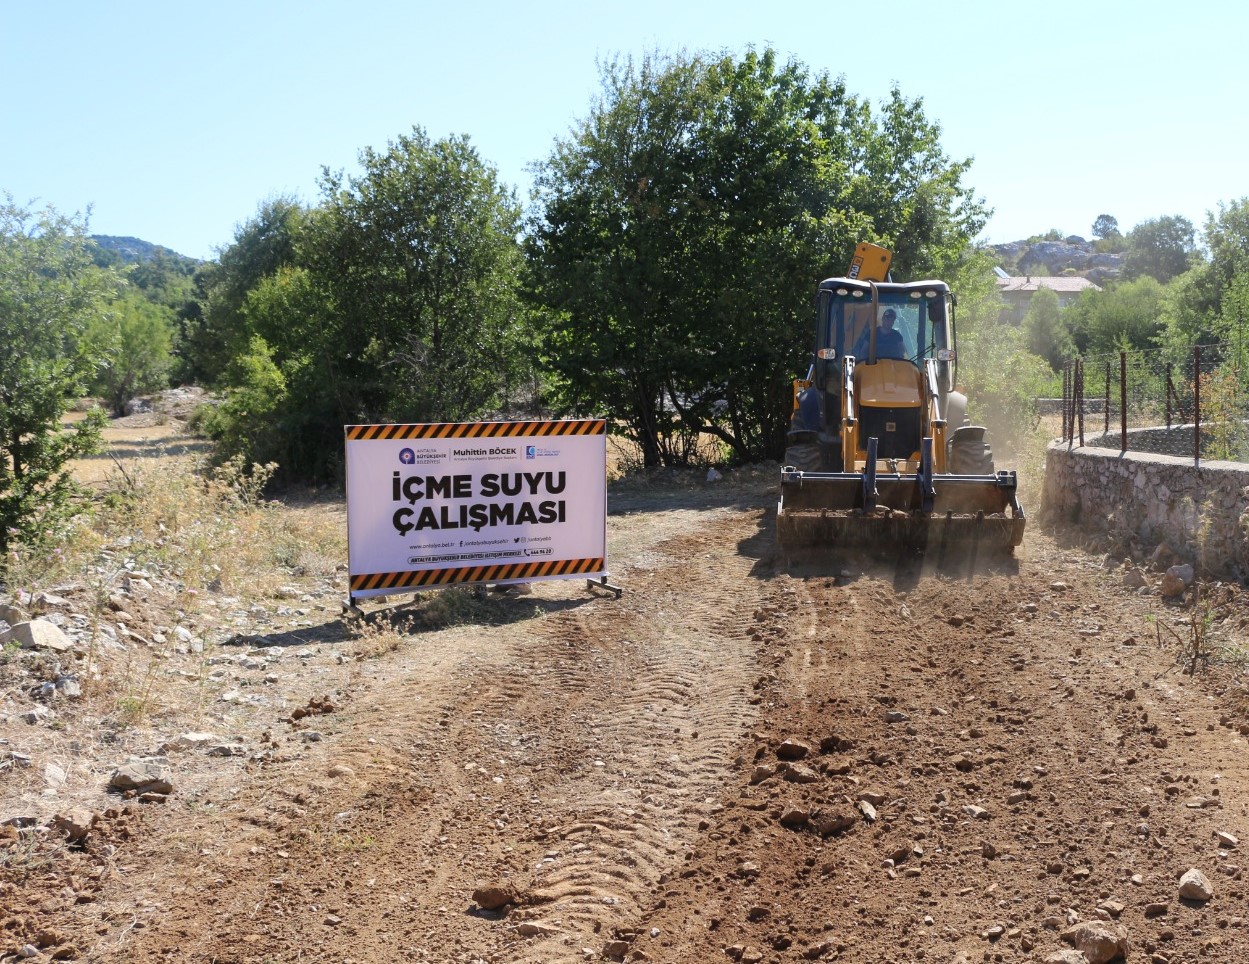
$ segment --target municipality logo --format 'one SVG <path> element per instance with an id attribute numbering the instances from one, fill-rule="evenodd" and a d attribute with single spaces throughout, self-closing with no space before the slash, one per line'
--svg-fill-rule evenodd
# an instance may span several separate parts
<path id="1" fill-rule="evenodd" d="M 533 445 L 528 445 L 525 449 L 525 455 L 526 459 L 535 459 L 537 455 L 537 448 Z"/>
<path id="2" fill-rule="evenodd" d="M 415 463 L 416 459 L 415 453 L 412 448 L 404 447 L 399 453 L 399 460 L 402 464 L 411 465 Z"/>

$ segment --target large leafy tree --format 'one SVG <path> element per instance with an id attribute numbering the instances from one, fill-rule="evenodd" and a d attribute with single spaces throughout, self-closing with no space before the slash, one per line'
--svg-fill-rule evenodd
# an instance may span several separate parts
<path id="1" fill-rule="evenodd" d="M 1101 239 L 1112 239 L 1118 237 L 1120 233 L 1119 227 L 1117 219 L 1108 214 L 1101 214 L 1094 221 L 1091 227 L 1091 231 L 1094 238 Z"/>
<path id="2" fill-rule="evenodd" d="M 498 410 L 522 379 L 528 351 L 518 290 L 522 261 L 519 243 L 520 211 L 513 194 L 464 137 L 433 141 L 419 127 L 380 150 L 363 150 L 360 175 L 324 172 L 320 206 L 274 218 L 267 209 L 223 255 L 219 281 L 210 287 L 205 321 L 221 318 L 235 345 L 220 372 L 227 400 L 205 423 L 220 444 L 219 456 L 279 462 L 289 478 L 313 479 L 331 476 L 340 465 L 342 424 L 378 421 L 455 421 Z"/>
<path id="3" fill-rule="evenodd" d="M 119 278 L 93 263 L 84 218 L 63 216 L 50 208 L 37 212 L 15 205 L 8 195 L 0 209 L 0 561 L 13 541 L 34 542 L 50 534 L 71 509 L 74 489 L 67 462 L 92 450 L 97 443 L 101 417 L 90 417 L 67 429 L 60 423 L 73 399 L 83 393 L 99 359 L 84 336 L 89 325 L 105 310 L 106 300 L 118 291 Z"/>
<path id="4" fill-rule="evenodd" d="M 857 240 L 876 240 L 894 248 L 899 269 L 918 276 L 952 270 L 986 214 L 961 183 L 967 163 L 951 163 L 939 149 L 939 129 L 924 118 L 920 101 L 908 101 L 895 90 L 878 113 L 846 91 L 845 84 L 764 51 L 740 58 L 679 55 L 605 64 L 602 93 L 586 116 L 539 169 L 529 251 L 533 294 L 550 313 L 543 354 L 557 378 L 561 401 L 571 410 L 606 412 L 626 422 L 648 465 L 684 460 L 692 433 L 717 435 L 737 460 L 777 457 L 783 448 L 789 379 L 805 368 L 811 345 L 811 295 L 818 278 L 845 270 Z"/>
<path id="5" fill-rule="evenodd" d="M 1162 314 L 1163 288 L 1153 277 L 1144 276 L 1104 290 L 1087 289 L 1064 313 L 1064 320 L 1080 354 L 1098 354 L 1123 350 L 1142 350 L 1155 347 L 1163 326 Z"/>
<path id="6" fill-rule="evenodd" d="M 204 265 L 194 276 L 196 296 L 180 313 L 180 378 L 215 385 L 221 384 L 227 367 L 236 356 L 246 352 L 251 336 L 243 310 L 249 293 L 266 277 L 295 262 L 297 240 L 309 214 L 294 197 L 281 196 L 262 201 L 255 216 L 237 227 L 233 243 L 221 251 L 218 260 Z"/>
<path id="7" fill-rule="evenodd" d="M 1194 265 L 1197 254 L 1194 225 L 1183 216 L 1163 216 L 1138 223 L 1128 234 L 1122 277 L 1128 280 L 1148 275 L 1164 285 Z"/>
<path id="8" fill-rule="evenodd" d="M 1024 332 L 1028 350 L 1047 361 L 1052 369 L 1056 371 L 1074 354 L 1074 345 L 1067 329 L 1062 322 L 1057 294 L 1049 288 L 1039 288 L 1032 298 L 1021 326 Z"/>
<path id="9" fill-rule="evenodd" d="M 171 350 L 175 319 L 174 310 L 149 300 L 138 290 L 132 287 L 89 323 L 85 336 L 88 346 L 100 359 L 88 386 L 92 394 L 102 398 L 115 415 L 124 414 L 126 403 L 136 396 L 158 391 L 168 386 L 168 377 L 173 361 Z"/>
<path id="10" fill-rule="evenodd" d="M 1193 266 L 1169 283 L 1163 307 L 1165 331 L 1161 340 L 1174 358 L 1184 357 L 1195 344 L 1225 341 L 1244 344 L 1249 323 L 1249 198 L 1242 198 L 1230 203 L 1220 203 L 1217 212 L 1208 212 L 1202 236 L 1210 258 L 1193 255 Z"/>
<path id="11" fill-rule="evenodd" d="M 397 138 L 384 153 L 365 148 L 360 157 L 363 174 L 348 178 L 326 171 L 323 177 L 324 210 L 314 223 L 310 268 L 328 288 L 340 323 L 341 355 L 352 360 L 359 417 L 415 420 L 454 420 L 474 417 L 491 408 L 522 369 L 524 346 L 518 297 L 520 209 L 512 191 L 498 181 L 496 169 L 484 161 L 465 136 L 432 141 L 422 129 L 415 127 L 410 135 Z"/>

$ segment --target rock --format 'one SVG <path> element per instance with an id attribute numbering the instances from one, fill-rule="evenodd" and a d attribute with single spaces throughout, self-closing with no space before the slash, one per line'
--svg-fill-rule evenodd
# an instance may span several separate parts
<path id="1" fill-rule="evenodd" d="M 885 717 L 885 722 L 892 724 L 909 721 L 909 717 L 905 712 L 891 710 L 886 712 Z"/>
<path id="2" fill-rule="evenodd" d="M 794 806 L 786 806 L 779 817 L 779 821 L 782 825 L 790 827 L 798 827 L 805 826 L 809 820 L 809 815 L 808 811 L 800 807 Z"/>
<path id="3" fill-rule="evenodd" d="M 1133 567 L 1125 571 L 1122 582 L 1123 586 L 1130 589 L 1138 589 L 1148 585 L 1148 580 L 1144 573 L 1138 567 Z"/>
<path id="4" fill-rule="evenodd" d="M 1161 579 L 1159 585 L 1159 591 L 1164 598 L 1175 598 L 1182 595 L 1186 587 L 1182 579 L 1168 571 Z"/>
<path id="5" fill-rule="evenodd" d="M 30 615 L 23 610 L 15 606 L 6 604 L 0 604 L 0 620 L 6 623 L 11 627 L 19 623 L 30 621 Z"/>
<path id="6" fill-rule="evenodd" d="M 84 839 L 99 819 L 99 814 L 84 808 L 76 808 L 54 818 L 52 822 L 53 827 L 62 832 L 70 843 L 74 843 Z"/>
<path id="7" fill-rule="evenodd" d="M 802 764 L 788 765 L 782 772 L 782 776 L 786 781 L 800 783 L 813 783 L 819 781 L 820 776 L 816 771 L 805 765 Z"/>
<path id="8" fill-rule="evenodd" d="M 80 683 L 74 676 L 65 676 L 57 680 L 54 685 L 56 696 L 71 699 L 79 699 L 82 695 L 82 688 Z"/>
<path id="9" fill-rule="evenodd" d="M 71 649 L 73 645 L 70 639 L 53 623 L 40 619 L 35 619 L 25 622 L 20 622 L 0 634 L 0 645 L 16 644 L 25 649 L 48 649 L 61 652 Z"/>
<path id="10" fill-rule="evenodd" d="M 713 467 L 710 467 L 707 472 L 706 481 L 709 483 L 713 483 L 719 481 L 723 478 L 723 475 Z"/>
<path id="11" fill-rule="evenodd" d="M 865 820 L 870 823 L 874 822 L 877 818 L 877 812 L 874 806 L 865 800 L 860 800 L 857 805 Z"/>
<path id="12" fill-rule="evenodd" d="M 1216 838 L 1220 846 L 1226 848 L 1235 848 L 1238 843 L 1238 838 L 1228 832 L 1220 831 L 1215 833 Z"/>
<path id="13" fill-rule="evenodd" d="M 1064 592 L 1070 590 L 1070 585 L 1061 581 L 1057 581 L 1049 585 L 1050 590 L 1056 592 Z"/>
<path id="14" fill-rule="evenodd" d="M 55 789 L 62 787 L 65 783 L 67 779 L 67 773 L 63 768 L 54 763 L 46 763 L 44 771 L 45 784 L 49 787 Z"/>
<path id="15" fill-rule="evenodd" d="M 1194 566 L 1187 564 L 1170 566 L 1167 571 L 1167 575 L 1177 578 L 1183 583 L 1186 588 L 1191 585 L 1195 577 Z"/>
<path id="16" fill-rule="evenodd" d="M 153 410 L 152 402 L 148 399 L 142 398 L 132 398 L 125 402 L 123 408 L 126 416 L 151 413 Z"/>
<path id="17" fill-rule="evenodd" d="M 1199 870 L 1194 868 L 1184 873 L 1179 882 L 1179 896 L 1184 899 L 1194 900 L 1204 902 L 1210 900 L 1213 896 L 1212 886 L 1208 878 Z"/>
<path id="18" fill-rule="evenodd" d="M 750 778 L 750 783 L 753 785 L 760 783 L 776 775 L 776 767 L 770 764 L 762 764 L 755 767 Z"/>
<path id="19" fill-rule="evenodd" d="M 246 748 L 243 744 L 229 743 L 225 743 L 210 747 L 207 751 L 207 755 L 213 757 L 233 757 L 246 755 Z"/>
<path id="20" fill-rule="evenodd" d="M 491 911 L 500 909 L 507 905 L 516 901 L 517 897 L 515 889 L 509 884 L 505 882 L 477 886 L 472 895 L 472 899 L 480 908 Z"/>
<path id="21" fill-rule="evenodd" d="M 1143 911 L 1145 918 L 1151 918 L 1166 915 L 1169 910 L 1169 905 L 1165 902 L 1150 902 L 1144 906 Z"/>
<path id="22" fill-rule="evenodd" d="M 158 753 L 164 753 L 196 749 L 215 742 L 219 739 L 214 735 L 209 733 L 187 732 L 162 743 L 158 749 Z"/>
<path id="23" fill-rule="evenodd" d="M 1071 949 L 1063 949 L 1050 954 L 1045 959 L 1046 964 L 1089 964 L 1088 960 L 1081 952 Z"/>
<path id="24" fill-rule="evenodd" d="M 1062 937 L 1087 959 L 1088 964 L 1103 964 L 1121 957 L 1126 957 L 1130 946 L 1126 929 L 1121 926 L 1102 922 L 1081 922 L 1063 932 Z"/>
<path id="25" fill-rule="evenodd" d="M 22 722 L 32 725 L 53 720 L 56 716 L 55 712 L 48 708 L 43 706 L 36 706 L 31 709 L 18 714 L 18 719 Z"/>
<path id="26" fill-rule="evenodd" d="M 122 791 L 134 790 L 138 793 L 149 792 L 168 794 L 173 792 L 173 785 L 167 768 L 155 763 L 134 763 L 125 765 L 114 771 L 109 784 L 110 788 Z"/>
<path id="27" fill-rule="evenodd" d="M 355 772 L 353 768 L 344 764 L 337 764 L 329 768 L 327 775 L 332 778 L 339 779 L 349 779 L 355 777 Z"/>
<path id="28" fill-rule="evenodd" d="M 523 937 L 548 936 L 559 933 L 559 929 L 554 926 L 534 921 L 524 921 L 517 925 L 515 930 L 518 935 Z"/>
<path id="29" fill-rule="evenodd" d="M 802 759 L 808 755 L 811 751 L 811 747 L 807 744 L 801 741 L 790 738 L 781 743 L 776 749 L 776 754 L 779 759 L 790 761 L 794 761 Z"/>
<path id="30" fill-rule="evenodd" d="M 1106 912 L 1112 919 L 1118 919 L 1125 909 L 1125 905 L 1115 900 L 1109 899 L 1098 905 L 1098 909 Z"/>
<path id="31" fill-rule="evenodd" d="M 624 958 L 630 948 L 629 942 L 621 940 L 613 940 L 608 942 L 604 945 L 603 956 L 609 959 L 619 960 Z"/>
<path id="32" fill-rule="evenodd" d="M 829 836 L 846 830 L 857 824 L 860 818 L 847 808 L 838 808 L 816 816 L 812 821 L 818 833 L 822 836 Z"/>
<path id="33" fill-rule="evenodd" d="M 759 876 L 761 871 L 759 866 L 755 863 L 751 861 L 743 861 L 738 866 L 736 870 L 737 876 L 744 878 L 755 878 Z"/>
<path id="34" fill-rule="evenodd" d="M 967 805 L 963 807 L 963 812 L 973 819 L 990 819 L 991 815 L 990 811 L 982 807 L 974 805 Z"/>

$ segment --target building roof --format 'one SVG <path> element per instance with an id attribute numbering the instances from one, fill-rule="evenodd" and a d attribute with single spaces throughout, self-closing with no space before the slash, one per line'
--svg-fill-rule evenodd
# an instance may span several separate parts
<path id="1" fill-rule="evenodd" d="M 1078 276 L 1025 276 L 1021 277 L 998 277 L 996 281 L 1000 292 L 1034 292 L 1043 288 L 1065 293 L 1081 292 L 1087 289 L 1101 290 L 1101 288 L 1086 278 Z"/>

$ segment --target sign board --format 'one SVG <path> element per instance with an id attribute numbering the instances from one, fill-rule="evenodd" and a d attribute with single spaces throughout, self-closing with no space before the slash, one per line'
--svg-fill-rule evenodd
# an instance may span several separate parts
<path id="1" fill-rule="evenodd" d="M 576 420 L 345 426 L 350 597 L 359 598 L 460 584 L 499 584 L 606 575 L 606 421 Z"/>

